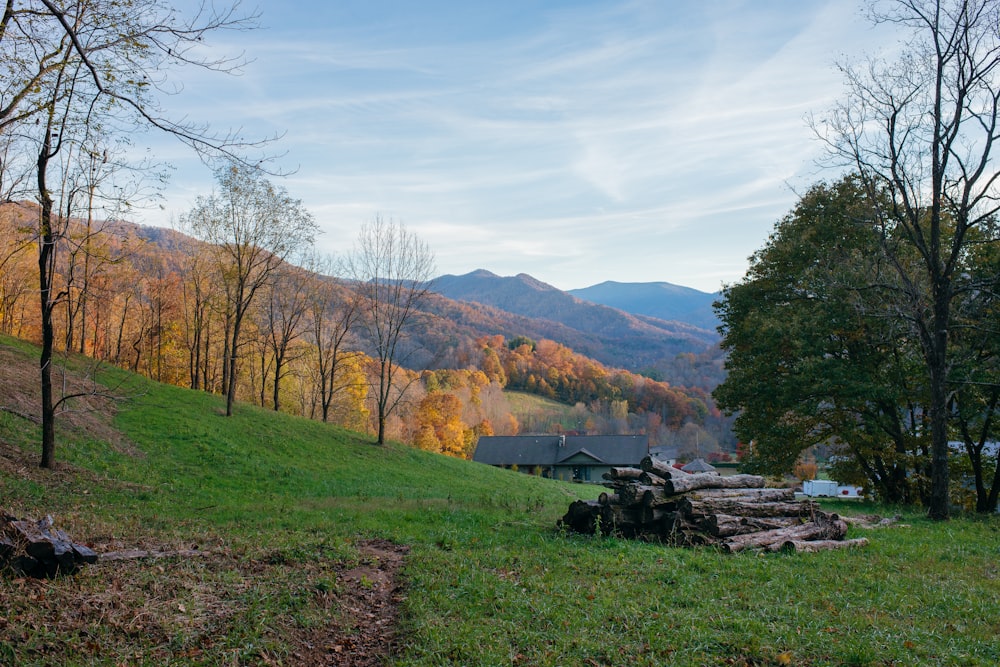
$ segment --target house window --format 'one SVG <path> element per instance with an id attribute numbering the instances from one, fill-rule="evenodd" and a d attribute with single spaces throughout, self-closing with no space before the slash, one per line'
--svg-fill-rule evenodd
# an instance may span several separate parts
<path id="1" fill-rule="evenodd" d="M 573 481 L 576 482 L 590 481 L 590 468 L 586 466 L 573 466 Z"/>

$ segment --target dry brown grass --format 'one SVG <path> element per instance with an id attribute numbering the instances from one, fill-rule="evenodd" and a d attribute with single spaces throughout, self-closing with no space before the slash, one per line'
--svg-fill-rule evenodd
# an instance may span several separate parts
<path id="1" fill-rule="evenodd" d="M 75 575 L 43 580 L 5 576 L 0 579 L 0 607 L 6 611 L 0 619 L 0 665 L 16 656 L 19 664 L 164 664 L 168 662 L 227 664 L 292 664 L 365 666 L 382 664 L 393 642 L 397 610 L 402 598 L 397 576 L 406 550 L 385 541 L 357 543 L 358 559 L 322 558 L 295 561 L 280 553 L 263 553 L 248 558 L 217 544 L 199 556 L 105 562 L 85 568 Z"/>

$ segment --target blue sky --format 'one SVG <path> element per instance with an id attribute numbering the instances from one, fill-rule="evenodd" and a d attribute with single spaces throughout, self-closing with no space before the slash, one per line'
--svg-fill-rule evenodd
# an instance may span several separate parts
<path id="1" fill-rule="evenodd" d="M 245 136 L 282 135 L 272 146 L 278 168 L 295 173 L 276 180 L 309 209 L 323 230 L 320 248 L 335 253 L 349 250 L 361 224 L 377 214 L 400 220 L 433 248 L 439 273 L 463 273 L 482 267 L 504 276 L 523 272 L 566 290 L 606 281 L 639 282 L 667 281 L 711 292 L 745 274 L 748 256 L 765 242 L 772 225 L 793 206 L 798 192 L 829 175 L 815 166 L 822 149 L 805 123 L 806 113 L 826 111 L 844 90 L 835 63 L 877 51 L 887 36 L 866 23 L 857 0 L 658 0 L 451 2 L 301 0 L 290 2 L 263 1 L 258 30 L 216 36 L 209 48 L 253 58 L 239 77 L 195 75 L 186 79 L 184 93 L 164 101 L 165 108 L 220 128 L 239 127 Z M 139 221 L 167 226 L 214 186 L 211 171 L 177 145 L 160 144 L 154 149 L 176 166 L 161 209 L 143 213 Z"/>

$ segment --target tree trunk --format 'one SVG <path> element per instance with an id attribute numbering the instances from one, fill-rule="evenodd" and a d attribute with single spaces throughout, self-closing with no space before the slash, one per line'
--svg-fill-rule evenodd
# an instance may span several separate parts
<path id="1" fill-rule="evenodd" d="M 286 351 L 283 349 L 275 352 L 273 387 L 273 410 L 276 412 L 280 410 L 279 401 L 280 384 Z"/>
<path id="2" fill-rule="evenodd" d="M 388 367 L 390 362 L 386 360 L 382 360 L 380 366 L 379 394 L 377 397 L 377 419 L 378 423 L 377 440 L 376 444 L 381 445 L 385 445 L 385 438 L 386 418 L 388 410 L 388 392 L 391 387 L 391 369 Z"/>
<path id="3" fill-rule="evenodd" d="M 653 486 L 665 486 L 666 480 L 662 477 L 650 472 L 641 472 L 639 479 L 640 483 Z"/>
<path id="4" fill-rule="evenodd" d="M 947 355 L 948 339 L 947 325 L 950 315 L 950 290 L 946 281 L 941 278 L 934 287 L 934 310 L 932 340 L 928 354 L 930 377 L 931 402 L 930 409 L 932 442 L 931 451 L 931 489 L 928 516 L 933 519 L 944 520 L 949 519 L 949 498 L 948 391 L 947 383 L 948 367 Z"/>
<path id="5" fill-rule="evenodd" d="M 54 457 L 55 444 L 54 425 L 55 417 L 51 376 L 51 368 L 53 356 L 54 332 L 52 319 L 53 303 L 52 289 L 56 247 L 52 224 L 53 203 L 47 187 L 46 179 L 51 143 L 51 128 L 46 133 L 37 161 L 37 182 L 40 201 L 39 238 L 39 253 L 38 257 L 41 328 L 42 341 L 39 362 L 40 366 L 42 439 L 42 452 L 40 464 L 41 468 L 52 468 L 55 462 Z"/>
<path id="6" fill-rule="evenodd" d="M 756 532 L 786 528 L 800 525 L 804 522 L 796 516 L 777 516 L 769 518 L 759 518 L 721 514 L 712 514 L 699 521 L 700 527 L 714 537 L 726 537 Z"/>
<path id="7" fill-rule="evenodd" d="M 677 494 L 700 489 L 709 489 L 722 488 L 726 489 L 745 488 L 764 488 L 765 482 L 763 477 L 752 475 L 737 475 L 726 477 L 713 474 L 695 474 L 681 473 L 685 476 L 665 480 L 664 490 L 665 494 Z"/>
<path id="8" fill-rule="evenodd" d="M 848 540 L 814 540 L 810 541 L 796 540 L 790 540 L 768 546 L 768 551 L 781 551 L 799 553 L 809 553 L 827 550 L 864 547 L 869 543 L 868 538 L 857 538 Z"/>
<path id="9" fill-rule="evenodd" d="M 727 499 L 745 502 L 791 502 L 795 500 L 795 492 L 791 489 L 761 488 L 743 488 L 741 489 L 702 489 L 688 493 L 686 497 L 692 500 L 722 500 Z"/>
<path id="10" fill-rule="evenodd" d="M 608 472 L 603 474 L 602 477 L 609 480 L 621 480 L 638 479 L 642 473 L 641 469 L 629 467 L 612 467 Z"/>
<path id="11" fill-rule="evenodd" d="M 812 502 L 748 502 L 732 499 L 711 499 L 697 500 L 685 497 L 678 501 L 678 508 L 691 515 L 734 514 L 752 517 L 809 516 L 817 510 L 817 505 Z"/>

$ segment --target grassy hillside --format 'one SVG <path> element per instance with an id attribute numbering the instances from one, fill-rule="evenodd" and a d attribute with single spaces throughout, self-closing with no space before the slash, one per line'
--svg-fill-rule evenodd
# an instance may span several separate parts
<path id="1" fill-rule="evenodd" d="M 407 546 L 395 665 L 991 665 L 999 663 L 1000 521 L 960 519 L 941 526 L 909 514 L 906 527 L 870 531 L 871 546 L 861 551 L 795 555 L 732 555 L 562 534 L 553 527 L 572 499 L 599 489 L 538 479 L 396 446 L 375 447 L 366 436 L 245 406 L 228 420 L 218 399 L 112 371 L 101 378 L 129 395 L 110 423 L 68 415 L 56 457 L 66 463 L 52 473 L 34 468 L 36 425 L 9 412 L 0 412 L 0 509 L 19 515 L 52 515 L 73 537 L 103 551 L 131 548 L 196 550 L 204 555 L 92 565 L 72 577 L 40 582 L 0 575 L 0 665 L 177 664 L 340 664 L 340 657 L 364 651 L 364 627 L 380 621 L 354 609 L 353 601 L 379 584 L 372 578 L 347 576 L 363 559 L 364 540 L 382 539 Z M 12 383 L 30 376 L 32 350 L 0 339 L 2 406 L 18 399 Z M 871 507 L 845 506 L 845 511 L 874 511 Z"/>
<path id="2" fill-rule="evenodd" d="M 565 429 L 575 429 L 579 417 L 574 415 L 573 407 L 559 402 L 529 393 L 514 391 L 505 391 L 505 395 L 510 406 L 511 410 L 521 427 L 522 432 L 547 432 L 553 430 L 546 427 L 553 424 L 559 424 Z"/>

